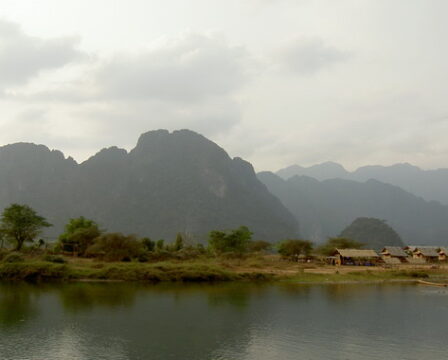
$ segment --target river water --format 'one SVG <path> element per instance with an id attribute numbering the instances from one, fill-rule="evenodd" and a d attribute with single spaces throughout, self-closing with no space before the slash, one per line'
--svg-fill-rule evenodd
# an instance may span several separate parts
<path id="1" fill-rule="evenodd" d="M 72 283 L 54 285 L 0 284 L 0 360 L 60 360 L 93 360 L 100 359 L 117 360 L 138 359 L 221 360 L 357 359 L 419 359 L 448 360 L 448 290 L 412 285 L 303 285 L 291 284 L 261 285 L 245 283 L 230 283 L 211 285 L 191 285 L 173 284 L 165 285 Z"/>

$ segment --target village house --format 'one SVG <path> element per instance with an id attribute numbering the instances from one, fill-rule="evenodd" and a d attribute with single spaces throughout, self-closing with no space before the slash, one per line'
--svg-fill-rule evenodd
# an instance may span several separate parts
<path id="1" fill-rule="evenodd" d="M 447 261 L 448 257 L 448 248 L 446 247 L 440 247 L 438 251 L 439 259 L 439 261 Z"/>
<path id="2" fill-rule="evenodd" d="M 381 252 L 382 258 L 386 264 L 398 264 L 407 262 L 409 255 L 400 247 L 399 247 L 388 246 L 383 248 Z"/>
<path id="3" fill-rule="evenodd" d="M 422 246 L 416 246 L 412 252 L 412 257 L 415 259 L 423 259 L 427 262 L 437 262 L 439 259 L 438 247 Z"/>
<path id="4" fill-rule="evenodd" d="M 336 249 L 335 253 L 333 254 L 336 258 L 336 265 L 350 265 L 367 266 L 371 266 L 376 264 L 380 261 L 380 257 L 374 250 L 356 249 Z"/>

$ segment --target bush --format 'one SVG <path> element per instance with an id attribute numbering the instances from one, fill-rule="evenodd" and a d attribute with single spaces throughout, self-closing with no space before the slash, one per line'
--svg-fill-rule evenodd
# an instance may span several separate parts
<path id="1" fill-rule="evenodd" d="M 272 248 L 272 244 L 269 242 L 261 240 L 256 240 L 258 241 L 250 241 L 249 244 L 248 248 L 250 252 L 265 252 L 271 249 Z"/>
<path id="2" fill-rule="evenodd" d="M 239 255 L 246 253 L 248 250 L 248 246 L 252 236 L 252 234 L 246 226 L 242 226 L 237 229 L 228 232 L 216 231 L 211 231 L 209 234 L 209 239 L 208 241 L 210 250 L 216 255 L 221 255 L 225 253 L 231 253 Z"/>
<path id="3" fill-rule="evenodd" d="M 44 257 L 44 261 L 50 262 L 53 263 L 57 263 L 62 264 L 66 263 L 66 261 L 62 256 L 52 255 L 47 255 Z"/>
<path id="4" fill-rule="evenodd" d="M 79 256 L 83 256 L 89 246 L 93 245 L 95 238 L 101 235 L 98 225 L 92 220 L 87 219 L 81 216 L 82 217 L 70 219 L 69 223 L 66 224 L 64 233 L 59 236 L 59 245 L 61 250 L 67 252 L 75 253 Z"/>
<path id="5" fill-rule="evenodd" d="M 287 259 L 293 261 L 298 261 L 300 256 L 304 256 L 305 257 L 309 256 L 313 248 L 313 245 L 311 241 L 303 240 L 286 240 L 281 242 L 278 247 L 278 251 L 282 258 Z"/>
<path id="6" fill-rule="evenodd" d="M 13 263 L 24 262 L 25 259 L 24 258 L 22 254 L 16 252 L 12 252 L 5 256 L 2 261 L 6 263 Z"/>
<path id="7" fill-rule="evenodd" d="M 120 233 L 108 233 L 102 235 L 95 239 L 95 243 L 88 248 L 86 252 L 87 256 L 97 257 L 107 261 L 131 261 L 132 259 L 136 259 L 145 252 L 143 244 L 135 236 L 131 235 L 126 236 Z"/>

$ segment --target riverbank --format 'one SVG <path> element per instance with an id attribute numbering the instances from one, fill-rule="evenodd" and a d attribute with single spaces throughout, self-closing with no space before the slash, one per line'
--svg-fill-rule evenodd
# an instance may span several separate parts
<path id="1" fill-rule="evenodd" d="M 0 280 L 11 281 L 131 281 L 154 282 L 206 282 L 229 281 L 267 281 L 282 280 L 300 283 L 329 283 L 407 281 L 422 279 L 439 282 L 448 282 L 448 267 L 444 266 L 434 267 L 429 265 L 416 267 L 404 266 L 393 269 L 389 269 L 381 267 L 360 267 L 348 266 L 338 267 L 315 264 L 301 264 L 284 261 L 277 257 L 269 256 L 261 256 L 243 259 L 224 259 L 208 258 L 185 261 L 169 261 L 150 263 L 128 262 L 100 262 L 89 259 L 67 258 L 63 264 L 34 259 L 11 263 L 0 263 Z"/>

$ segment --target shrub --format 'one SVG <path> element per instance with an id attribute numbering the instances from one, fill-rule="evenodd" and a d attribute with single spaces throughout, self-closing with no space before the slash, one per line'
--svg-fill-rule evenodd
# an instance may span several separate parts
<path id="1" fill-rule="evenodd" d="M 98 225 L 92 220 L 87 219 L 81 216 L 81 217 L 72 219 L 66 224 L 64 233 L 59 236 L 60 247 L 62 251 L 70 252 L 74 254 L 75 253 L 80 256 L 84 255 L 88 247 L 94 243 L 94 239 L 101 235 Z"/>
<path id="2" fill-rule="evenodd" d="M 142 242 L 138 240 L 135 236 L 131 235 L 126 236 L 120 233 L 106 233 L 95 239 L 95 243 L 88 248 L 86 252 L 88 256 L 98 257 L 107 261 L 129 261 L 137 258 L 144 253 L 144 248 Z"/>
<path id="3" fill-rule="evenodd" d="M 2 261 L 6 263 L 15 263 L 22 262 L 25 260 L 22 254 L 16 252 L 12 252 L 5 256 Z"/>
<path id="4" fill-rule="evenodd" d="M 216 255 L 220 255 L 226 253 L 231 253 L 239 255 L 246 253 L 248 249 L 248 246 L 252 236 L 252 234 L 246 226 L 242 226 L 237 229 L 228 232 L 218 231 L 211 231 L 209 234 L 209 239 L 208 241 L 210 250 Z"/>
<path id="5" fill-rule="evenodd" d="M 311 241 L 303 240 L 286 240 L 281 242 L 278 247 L 278 251 L 282 258 L 287 259 L 293 261 L 298 261 L 300 256 L 309 256 L 313 248 L 313 245 Z"/>
<path id="6" fill-rule="evenodd" d="M 272 248 L 272 244 L 269 242 L 261 240 L 256 240 L 258 241 L 250 241 L 248 245 L 248 250 L 251 252 L 264 252 L 269 250 Z"/>

